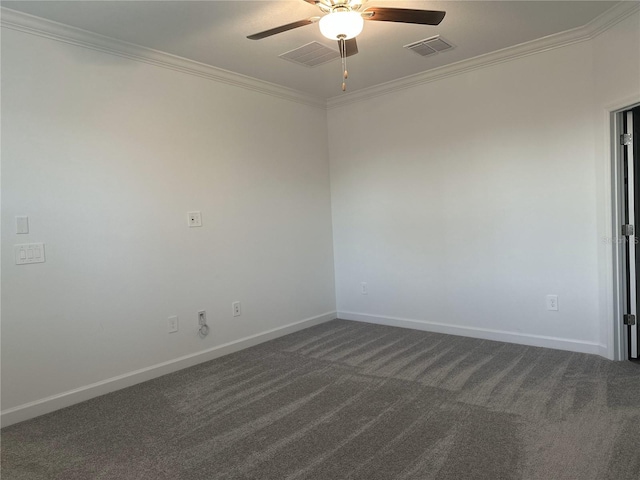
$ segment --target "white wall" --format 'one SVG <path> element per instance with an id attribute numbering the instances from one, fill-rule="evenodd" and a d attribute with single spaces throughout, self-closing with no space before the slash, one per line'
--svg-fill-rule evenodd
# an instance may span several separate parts
<path id="1" fill-rule="evenodd" d="M 603 104 L 605 98 L 638 94 L 637 56 L 631 59 L 631 67 L 615 67 L 615 74 L 627 74 L 625 93 L 603 79 L 612 60 L 607 50 L 622 47 L 616 58 L 637 55 L 639 42 L 610 45 L 603 37 L 539 53 L 329 110 L 329 128 L 337 304 L 340 317 L 596 353 L 606 354 L 611 318 L 603 318 L 610 305 L 601 308 L 602 292 L 611 286 L 601 263 L 611 249 L 600 240 L 611 231 L 598 206 L 607 189 L 599 175 L 611 159 L 599 145 L 609 132 Z M 637 39 L 637 14 L 607 32 L 607 36 Z M 559 294 L 559 312 L 546 311 L 545 295 Z M 360 282 L 368 282 L 369 295 L 360 294 Z M 343 135 L 342 125 L 349 125 L 349 135 Z"/>
<path id="2" fill-rule="evenodd" d="M 311 318 L 334 319 L 335 304 L 326 119 L 325 110 L 232 86 L 3 28 L 2 37 L 2 406 L 4 412 L 59 394 Z M 42 265 L 14 266 L 13 244 L 44 241 L 48 260 Z M 212 331 L 208 339 L 198 339 L 196 311 L 206 309 Z M 29 215 L 30 235 L 15 234 L 15 215 Z M 201 209 L 204 227 L 187 229 L 187 212 Z M 166 334 L 166 318 L 172 315 L 180 316 L 180 332 Z M 232 318 L 231 302 L 242 301 L 242 317 Z"/>

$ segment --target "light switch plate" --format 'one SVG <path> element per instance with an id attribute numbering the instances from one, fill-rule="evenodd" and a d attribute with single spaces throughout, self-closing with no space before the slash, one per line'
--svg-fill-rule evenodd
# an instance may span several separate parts
<path id="1" fill-rule="evenodd" d="M 199 211 L 190 211 L 192 212 L 188 212 L 188 226 L 191 227 L 201 227 L 202 225 L 202 219 L 201 212 Z"/>
<path id="2" fill-rule="evenodd" d="M 16 265 L 20 265 L 38 263 L 45 263 L 45 252 L 43 243 L 31 243 L 29 244 L 18 244 L 14 246 L 15 261 Z"/>
<path id="3" fill-rule="evenodd" d="M 16 233 L 19 234 L 28 234 L 29 232 L 29 226 L 28 217 L 26 216 L 17 216 L 16 219 Z"/>

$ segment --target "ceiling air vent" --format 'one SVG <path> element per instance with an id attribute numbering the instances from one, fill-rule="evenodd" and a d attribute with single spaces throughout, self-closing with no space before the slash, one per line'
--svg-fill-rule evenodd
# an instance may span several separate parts
<path id="1" fill-rule="evenodd" d="M 323 45 L 317 42 L 311 42 L 301 47 L 279 55 L 280 58 L 310 67 L 314 67 L 340 57 L 339 52 Z"/>
<path id="2" fill-rule="evenodd" d="M 404 46 L 404 47 L 424 57 L 432 55 L 453 48 L 453 45 L 443 39 L 438 35 Z"/>

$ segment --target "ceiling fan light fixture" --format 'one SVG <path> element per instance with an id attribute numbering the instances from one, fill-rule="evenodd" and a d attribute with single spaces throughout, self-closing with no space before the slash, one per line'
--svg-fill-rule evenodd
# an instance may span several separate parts
<path id="1" fill-rule="evenodd" d="M 360 13 L 353 11 L 335 11 L 319 19 L 319 27 L 321 32 L 327 39 L 335 40 L 342 36 L 347 40 L 355 37 L 361 33 L 363 29 L 364 21 Z"/>

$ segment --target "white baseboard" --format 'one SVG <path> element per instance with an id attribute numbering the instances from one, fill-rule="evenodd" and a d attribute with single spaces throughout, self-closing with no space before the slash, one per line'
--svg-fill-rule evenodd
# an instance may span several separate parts
<path id="1" fill-rule="evenodd" d="M 614 352 L 605 345 L 598 345 L 598 350 L 597 354 L 603 357 L 613 361 L 617 361 L 616 360 Z"/>
<path id="2" fill-rule="evenodd" d="M 0 420 L 2 427 L 8 426 L 23 421 L 102 395 L 146 381 L 232 353 L 301 330 L 332 320 L 337 317 L 336 312 L 329 312 L 296 322 L 208 349 L 134 371 L 62 393 L 4 410 L 0 414 Z"/>
<path id="3" fill-rule="evenodd" d="M 338 318 L 347 320 L 426 331 L 447 334 L 526 345 L 530 346 L 543 347 L 568 351 L 601 355 L 608 359 L 609 355 L 607 346 L 591 342 L 512 332 L 454 325 L 418 320 L 373 315 L 350 312 L 338 312 Z"/>

